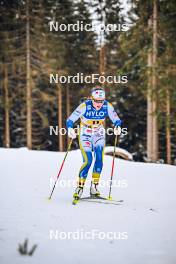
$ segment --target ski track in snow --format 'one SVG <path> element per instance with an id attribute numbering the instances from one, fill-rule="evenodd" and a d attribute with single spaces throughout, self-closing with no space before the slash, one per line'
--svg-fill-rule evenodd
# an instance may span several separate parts
<path id="1" fill-rule="evenodd" d="M 116 159 L 114 180 L 125 180 L 128 185 L 126 188 L 112 187 L 112 195 L 114 199 L 123 199 L 124 203 L 117 205 L 81 202 L 75 206 L 72 205 L 72 197 L 75 187 L 73 186 L 65 188 L 58 186 L 55 190 L 51 201 L 46 200 L 51 191 L 49 184 L 50 177 L 55 178 L 57 174 L 65 153 L 40 151 L 30 151 L 22 147 L 21 149 L 0 149 L 0 172 L 1 176 L 0 195 L 0 264 L 41 263 L 51 263 L 82 264 L 99 263 L 104 264 L 108 263 L 115 264 L 176 264 L 175 244 L 176 236 L 176 230 L 175 226 L 176 220 L 176 194 L 175 190 L 176 180 L 176 167 L 168 165 L 151 164 L 132 162 Z M 64 240 L 50 239 L 50 230 L 61 232 L 78 231 L 76 230 L 91 231 L 92 229 L 107 232 L 127 232 L 128 239 L 112 240 L 107 239 L 81 240 Z M 82 162 L 80 150 L 76 150 L 69 153 L 59 180 L 75 180 Z M 33 256 L 22 256 L 17 252 L 18 244 L 24 242 L 25 238 L 29 238 L 29 249 L 36 243 L 38 246 Z M 105 155 L 102 179 L 109 180 L 110 176 L 112 157 Z M 104 197 L 108 195 L 108 187 L 103 187 L 99 189 Z M 84 192 L 85 197 L 89 192 L 88 186 Z"/>

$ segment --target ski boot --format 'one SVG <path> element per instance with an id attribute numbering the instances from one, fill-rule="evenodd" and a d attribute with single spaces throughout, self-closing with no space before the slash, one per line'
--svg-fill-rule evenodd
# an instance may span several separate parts
<path id="1" fill-rule="evenodd" d="M 73 203 L 74 204 L 76 204 L 81 197 L 83 192 L 83 187 L 79 187 L 81 186 L 77 187 L 74 194 L 73 195 L 73 200 L 74 198 Z"/>
<path id="2" fill-rule="evenodd" d="M 100 193 L 98 189 L 98 183 L 95 183 L 91 182 L 90 192 L 90 196 L 93 197 L 100 197 Z"/>

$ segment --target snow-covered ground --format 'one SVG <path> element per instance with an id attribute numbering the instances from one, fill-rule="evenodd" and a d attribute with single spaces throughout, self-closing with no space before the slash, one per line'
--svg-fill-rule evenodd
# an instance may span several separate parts
<path id="1" fill-rule="evenodd" d="M 77 175 L 82 162 L 81 154 L 79 150 L 69 152 L 63 171 L 60 177 L 60 183 L 55 190 L 51 201 L 46 200 L 51 190 L 52 178 L 56 177 L 65 153 L 30 151 L 23 149 L 0 149 L 0 173 L 1 177 L 0 192 L 0 264 L 40 263 L 45 264 L 50 263 L 83 264 L 98 263 L 105 264 L 109 263 L 114 264 L 176 264 L 176 189 L 176 167 L 167 165 L 137 163 L 116 159 L 115 166 L 114 184 L 112 194 L 114 199 L 124 199 L 124 203 L 120 205 L 81 202 L 76 206 L 71 205 L 72 197 L 75 188 L 73 182 Z M 105 156 L 101 190 L 102 195 L 106 196 L 108 192 L 107 182 L 110 176 L 112 156 Z M 38 246 L 32 257 L 28 256 L 22 256 L 17 252 L 18 244 L 24 242 L 25 238 L 29 238 L 29 249 L 36 243 Z M 111 233 L 116 234 L 116 239 L 107 236 Z M 86 237 L 86 232 L 90 232 L 91 238 Z M 76 239 L 81 233 L 84 239 Z M 87 195 L 89 190 L 87 186 L 84 195 Z M 99 235 L 107 237 L 101 240 Z M 71 239 L 60 239 L 66 236 Z"/>

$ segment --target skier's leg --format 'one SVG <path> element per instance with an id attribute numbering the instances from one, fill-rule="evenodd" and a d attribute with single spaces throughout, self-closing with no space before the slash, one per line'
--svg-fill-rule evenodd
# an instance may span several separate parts
<path id="1" fill-rule="evenodd" d="M 95 161 L 94 165 L 93 172 L 92 176 L 94 184 L 95 183 L 99 183 L 99 180 L 100 176 L 103 166 L 103 162 L 104 150 L 104 146 L 96 146 L 94 149 Z"/>
<path id="2" fill-rule="evenodd" d="M 94 151 L 95 161 L 92 176 L 92 181 L 91 185 L 90 194 L 99 196 L 100 194 L 98 190 L 98 187 L 100 176 L 103 166 L 104 149 L 105 143 L 105 136 L 106 135 L 97 133 L 94 137 Z"/>
<path id="3" fill-rule="evenodd" d="M 91 166 L 92 162 L 92 144 L 91 139 L 92 141 L 91 135 L 87 134 L 85 129 L 84 132 L 79 134 L 79 144 L 81 151 L 83 159 L 83 164 L 80 169 L 79 174 L 78 186 L 75 191 L 74 197 L 76 197 L 80 198 L 82 194 L 84 185 L 88 174 L 88 172 Z"/>

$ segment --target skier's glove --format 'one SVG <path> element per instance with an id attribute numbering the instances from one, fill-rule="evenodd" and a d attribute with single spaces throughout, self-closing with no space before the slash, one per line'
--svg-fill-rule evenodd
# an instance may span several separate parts
<path id="1" fill-rule="evenodd" d="M 68 137 L 72 139 L 75 139 L 76 138 L 76 134 L 73 128 L 68 128 Z"/>
<path id="2" fill-rule="evenodd" d="M 122 127 L 118 126 L 114 128 L 114 134 L 117 135 L 121 135 L 121 128 Z"/>

